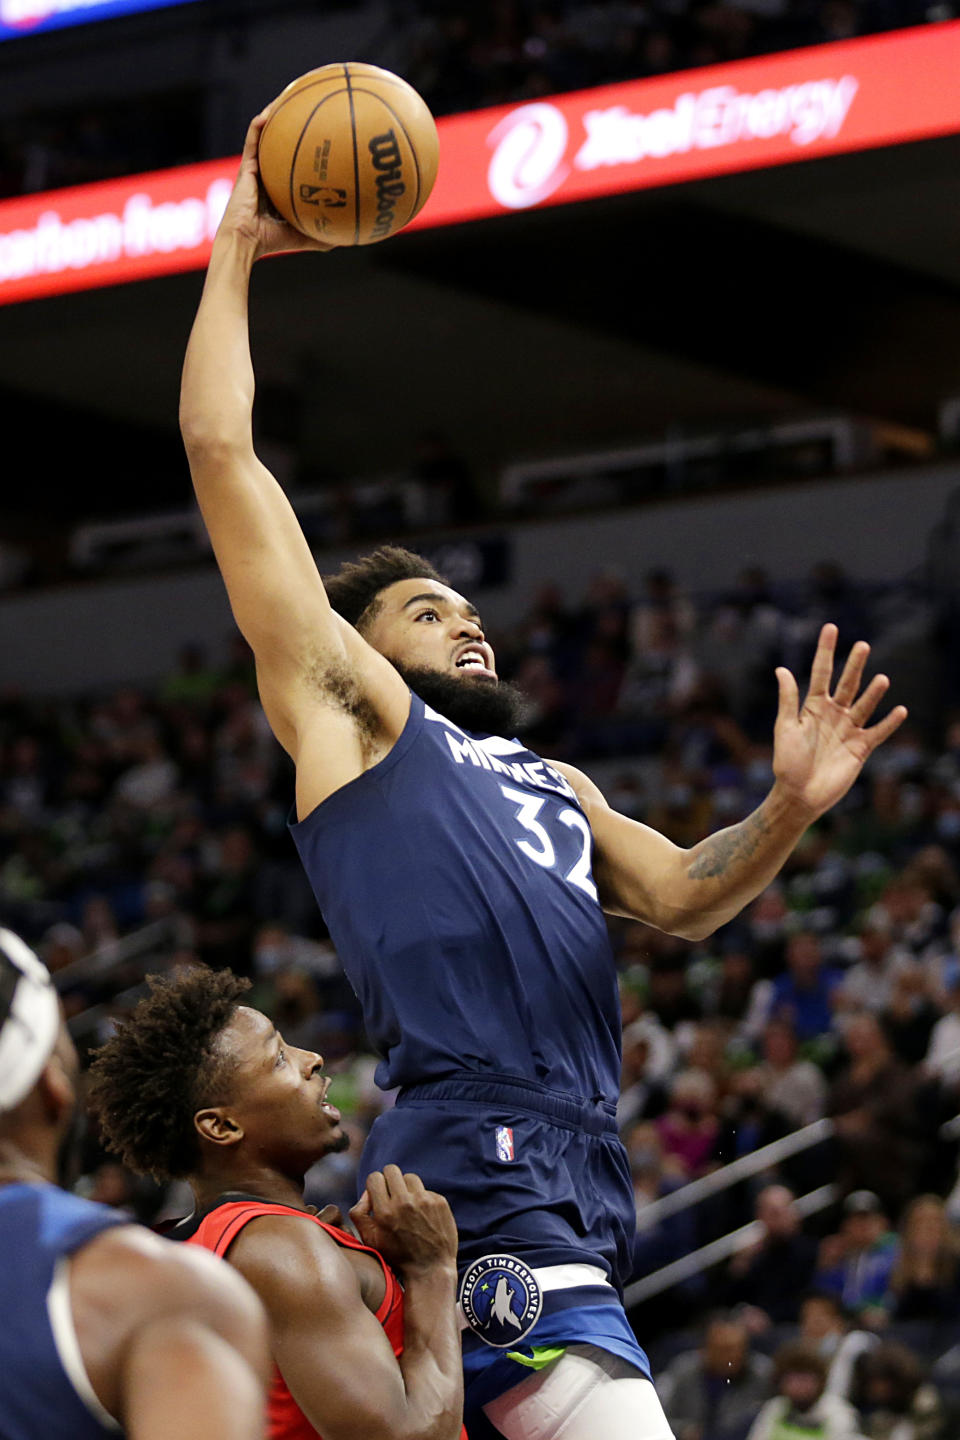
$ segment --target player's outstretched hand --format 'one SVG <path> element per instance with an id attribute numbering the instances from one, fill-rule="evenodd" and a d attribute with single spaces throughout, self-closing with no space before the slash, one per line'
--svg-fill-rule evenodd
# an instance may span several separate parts
<path id="1" fill-rule="evenodd" d="M 779 705 L 775 729 L 773 767 L 778 785 L 814 819 L 840 800 L 855 781 L 869 755 L 898 729 L 908 715 L 905 706 L 897 705 L 879 724 L 867 725 L 890 685 L 887 675 L 877 674 L 860 694 L 863 675 L 870 648 L 864 641 L 854 644 L 835 689 L 830 694 L 838 632 L 834 624 L 826 624 L 821 631 L 806 698 L 801 709 L 797 683 L 790 670 L 778 667 Z"/>
<path id="2" fill-rule="evenodd" d="M 258 151 L 260 135 L 273 107 L 268 107 L 251 121 L 247 132 L 237 179 L 220 224 L 219 233 L 233 232 L 251 245 L 255 259 L 273 253 L 307 250 L 326 251 L 335 247 L 306 236 L 277 216 L 270 204 L 259 178 Z"/>
<path id="3" fill-rule="evenodd" d="M 403 1173 L 396 1165 L 387 1165 L 383 1172 L 373 1171 L 367 1178 L 365 1191 L 350 1213 L 362 1241 L 380 1252 L 389 1263 L 402 1272 L 442 1264 L 455 1265 L 458 1236 L 455 1222 L 446 1198 L 426 1189 L 417 1174 Z"/>

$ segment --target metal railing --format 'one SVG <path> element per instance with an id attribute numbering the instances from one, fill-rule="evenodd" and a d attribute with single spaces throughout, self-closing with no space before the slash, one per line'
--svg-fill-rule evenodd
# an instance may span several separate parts
<path id="1" fill-rule="evenodd" d="M 718 1170 L 685 1185 L 653 1202 L 639 1213 L 637 1224 L 640 1231 L 648 1230 L 664 1219 L 763 1171 L 790 1157 L 832 1137 L 835 1132 L 833 1120 L 821 1119 L 732 1162 Z"/>
<path id="2" fill-rule="evenodd" d="M 660 1222 L 776 1165 L 782 1161 L 833 1137 L 836 1127 L 831 1119 L 821 1119 L 732 1162 L 718 1170 L 685 1185 L 653 1202 L 638 1213 L 637 1228 L 640 1233 L 648 1231 Z M 761 1239 L 765 1230 L 758 1220 L 753 1221 L 668 1264 L 633 1283 L 625 1292 L 624 1304 L 628 1308 L 691 1278 Z M 838 1198 L 838 1188 L 831 1183 L 796 1199 L 795 1208 L 803 1219 L 829 1206 Z"/>
<path id="3" fill-rule="evenodd" d="M 776 1165 L 781 1161 L 832 1138 L 836 1132 L 834 1122 L 825 1118 L 812 1123 L 656 1200 L 637 1214 L 638 1233 L 648 1231 L 660 1222 Z M 685 1281 L 732 1256 L 762 1238 L 764 1230 L 760 1221 L 753 1221 L 673 1261 L 635 1282 L 626 1289 L 624 1299 L 627 1308 Z M 837 1185 L 827 1184 L 794 1200 L 795 1209 L 802 1220 L 826 1208 L 840 1197 Z M 941 1138 L 948 1140 L 960 1140 L 960 1115 L 940 1127 Z"/>
<path id="4" fill-rule="evenodd" d="M 625 1308 L 629 1308 L 695 1276 L 704 1270 L 729 1258 L 763 1238 L 766 1230 L 760 1221 L 754 1220 L 740 1228 L 678 1259 L 640 1279 L 626 1289 L 624 1297 Z M 839 1196 L 839 1188 L 831 1183 L 794 1200 L 794 1208 L 802 1219 L 832 1205 Z"/>
<path id="5" fill-rule="evenodd" d="M 88 1034 L 108 1015 L 118 1000 L 124 1004 L 137 997 L 144 988 L 143 979 L 151 965 L 158 963 L 161 953 L 177 947 L 180 941 L 180 920 L 173 918 L 166 918 L 152 922 L 121 938 L 107 943 L 54 973 L 53 980 L 57 990 L 63 991 L 92 982 L 102 983 L 113 973 L 125 967 L 135 966 L 138 973 L 134 984 L 125 987 L 107 1001 L 89 1006 L 69 1019 L 68 1028 L 75 1039 Z"/>
<path id="6" fill-rule="evenodd" d="M 152 953 L 161 947 L 176 942 L 176 922 L 171 919 L 158 919 L 125 936 L 108 942 L 87 955 L 54 972 L 53 979 L 56 989 L 61 990 L 95 979 L 102 979 L 112 971 L 148 952 Z"/>

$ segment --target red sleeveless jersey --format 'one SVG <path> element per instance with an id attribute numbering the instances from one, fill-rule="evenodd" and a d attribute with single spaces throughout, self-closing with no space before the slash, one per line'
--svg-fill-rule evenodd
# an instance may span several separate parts
<path id="1" fill-rule="evenodd" d="M 250 1200 L 223 1203 L 205 1216 L 196 1230 L 185 1243 L 203 1246 L 223 1258 L 233 1241 L 248 1222 L 263 1215 L 293 1216 L 311 1220 L 326 1232 L 343 1248 L 363 1251 L 374 1256 L 383 1268 L 386 1286 L 384 1299 L 376 1314 L 398 1359 L 403 1350 L 404 1327 L 403 1290 L 396 1276 L 378 1252 L 366 1246 L 347 1233 L 293 1207 Z M 270 1440 L 317 1440 L 319 1435 L 296 1404 L 278 1369 L 274 1367 L 268 1398 L 268 1423 Z"/>

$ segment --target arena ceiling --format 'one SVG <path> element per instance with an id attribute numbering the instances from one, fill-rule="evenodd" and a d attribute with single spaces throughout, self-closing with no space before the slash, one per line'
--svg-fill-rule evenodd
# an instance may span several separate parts
<path id="1" fill-rule="evenodd" d="M 278 259 L 260 267 L 253 290 L 254 349 L 268 432 L 307 453 L 311 474 L 337 476 L 396 470 L 408 460 L 419 432 L 438 427 L 488 472 L 510 459 L 622 442 L 675 427 L 838 409 L 931 433 L 940 401 L 960 391 L 960 136 L 874 152 L 865 152 L 413 235 L 370 251 Z M 35 484 L 8 497 L 13 510 L 50 506 L 72 515 L 179 503 L 186 489 L 175 426 L 179 370 L 202 276 L 191 274 L 0 309 L 0 414 L 14 450 L 42 458 Z"/>

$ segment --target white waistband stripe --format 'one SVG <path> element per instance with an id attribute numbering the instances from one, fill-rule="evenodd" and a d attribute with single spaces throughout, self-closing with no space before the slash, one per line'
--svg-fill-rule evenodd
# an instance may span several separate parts
<path id="1" fill-rule="evenodd" d="M 539 1268 L 534 1268 L 532 1272 L 542 1293 L 554 1291 L 600 1285 L 611 1286 L 602 1267 L 579 1263 L 570 1263 Z"/>
<path id="2" fill-rule="evenodd" d="M 603 1286 L 613 1289 L 602 1267 L 579 1263 L 568 1263 L 559 1265 L 535 1268 L 531 1271 L 542 1294 L 558 1291 L 590 1287 Z M 468 1323 L 463 1314 L 462 1310 L 458 1305 L 460 1330 L 468 1329 Z"/>

